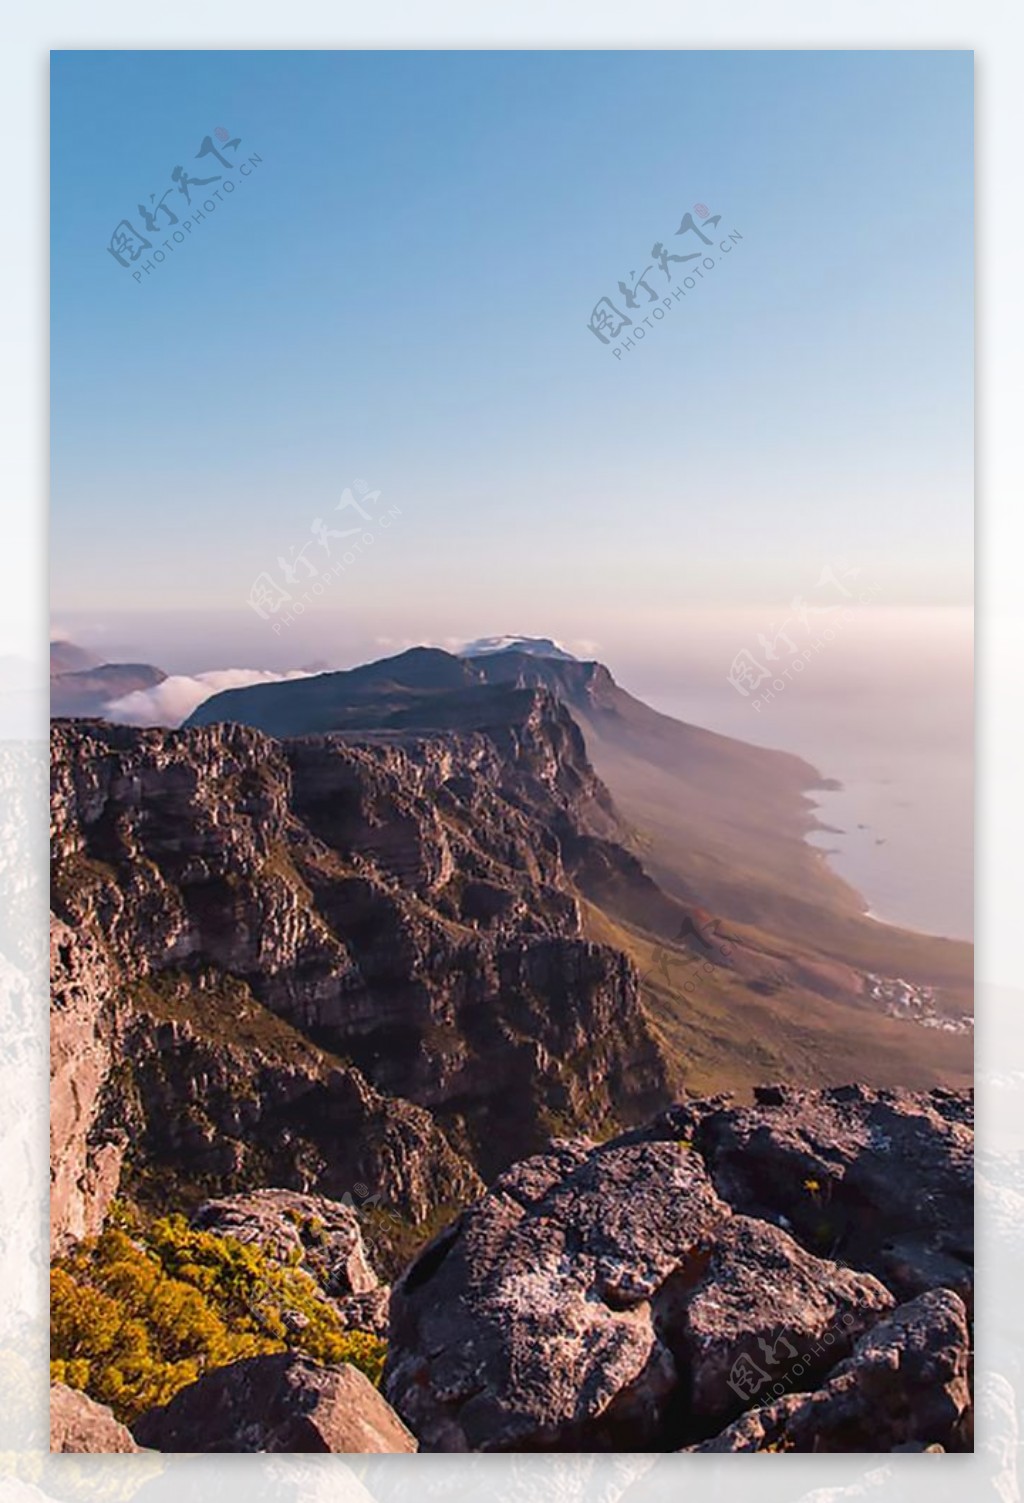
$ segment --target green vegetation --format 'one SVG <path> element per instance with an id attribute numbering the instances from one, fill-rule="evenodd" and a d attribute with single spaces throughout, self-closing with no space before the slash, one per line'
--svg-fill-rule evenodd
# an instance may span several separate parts
<path id="1" fill-rule="evenodd" d="M 120 1209 L 99 1237 L 82 1243 L 51 1268 L 51 1379 L 84 1390 L 128 1424 L 152 1407 L 163 1404 L 204 1373 L 245 1358 L 288 1350 L 302 1352 L 324 1363 L 349 1362 L 378 1384 L 383 1370 L 385 1343 L 369 1333 L 344 1329 L 337 1314 L 305 1272 L 276 1264 L 257 1246 L 191 1228 L 181 1215 L 160 1218 L 144 1231 L 130 1213 Z"/>
<path id="2" fill-rule="evenodd" d="M 214 1043 L 250 1048 L 282 1062 L 295 1062 L 326 1071 L 330 1065 L 340 1063 L 338 1058 L 327 1053 L 257 999 L 245 979 L 211 969 L 201 978 L 172 970 L 151 973 L 130 983 L 127 989 L 133 1006 L 156 1020 L 186 1024 L 200 1037 Z"/>
<path id="3" fill-rule="evenodd" d="M 729 925 L 730 943 L 740 965 L 695 966 L 691 952 L 661 941 L 583 898 L 581 904 L 584 935 L 628 954 L 642 975 L 641 1002 L 669 1065 L 670 1089 L 705 1094 L 726 1090 L 747 1098 L 755 1085 L 770 1081 L 793 1081 L 810 1088 L 863 1079 L 876 1086 L 927 1089 L 938 1080 L 959 1087 L 970 1084 L 969 1040 L 882 1015 L 836 985 L 834 996 L 813 957 L 783 956 L 770 950 L 764 936 L 747 926 Z M 777 991 L 757 990 L 748 975 L 758 961 L 784 974 Z"/>

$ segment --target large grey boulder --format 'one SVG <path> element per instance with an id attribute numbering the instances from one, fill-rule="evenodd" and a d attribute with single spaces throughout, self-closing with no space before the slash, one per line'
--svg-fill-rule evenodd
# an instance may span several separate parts
<path id="1" fill-rule="evenodd" d="M 836 1367 L 822 1386 L 811 1393 L 786 1394 L 775 1401 L 749 1411 L 717 1437 L 691 1449 L 709 1452 L 765 1451 L 823 1451 L 827 1452 L 921 1450 L 931 1447 L 962 1450 L 971 1447 L 970 1351 L 965 1306 L 953 1291 L 934 1290 L 895 1310 L 858 1340 L 851 1355 Z"/>
<path id="2" fill-rule="evenodd" d="M 734 1216 L 715 1190 L 699 1155 L 678 1142 L 630 1137 L 599 1146 L 582 1139 L 559 1143 L 501 1176 L 488 1194 L 423 1251 L 393 1290 L 385 1392 L 426 1450 L 646 1450 L 667 1448 L 674 1436 L 712 1433 L 751 1402 L 745 1370 L 753 1357 L 771 1369 L 789 1352 L 802 1355 L 813 1341 L 821 1350 L 809 1360 L 823 1370 L 849 1350 L 852 1338 L 893 1306 L 892 1296 L 877 1280 L 814 1257 L 778 1227 Z"/>
<path id="3" fill-rule="evenodd" d="M 240 1361 L 212 1372 L 180 1391 L 170 1403 L 141 1417 L 134 1426 L 135 1438 L 152 1449 L 168 1452 L 214 1452 L 409 1453 L 417 1449 L 415 1440 L 369 1380 L 350 1364 L 323 1366 L 305 1357 L 285 1353 Z"/>
<path id="4" fill-rule="evenodd" d="M 969 1303 L 973 1268 L 973 1093 L 939 1088 L 926 1092 L 875 1090 L 858 1084 L 808 1092 L 784 1085 L 757 1088 L 754 1105 L 739 1105 L 727 1098 L 692 1100 L 671 1109 L 652 1130 L 686 1135 L 705 1159 L 717 1191 L 737 1210 L 784 1225 L 811 1250 L 872 1271 L 902 1299 L 909 1300 L 931 1287 L 954 1287 Z"/>

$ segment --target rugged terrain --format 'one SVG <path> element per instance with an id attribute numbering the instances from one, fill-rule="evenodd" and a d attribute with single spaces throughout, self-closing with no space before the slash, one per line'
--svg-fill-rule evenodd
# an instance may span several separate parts
<path id="1" fill-rule="evenodd" d="M 572 720 L 545 691 L 501 688 L 487 697 L 485 729 L 347 741 L 323 736 L 280 742 L 240 725 L 147 732 L 88 721 L 54 722 L 52 812 L 54 1143 L 54 1232 L 58 1238 L 94 1229 L 123 1173 L 138 1198 L 164 1198 L 170 1181 L 184 1197 L 277 1183 L 341 1196 L 358 1184 L 417 1224 L 466 1199 L 486 1176 L 542 1144 L 554 1129 L 635 1121 L 667 1097 L 664 1060 L 641 1007 L 636 972 L 618 951 L 585 938 L 571 867 L 619 849 L 586 829 L 615 819 Z"/>
<path id="2" fill-rule="evenodd" d="M 958 959 L 944 982 L 949 1032 L 883 1010 L 890 983 L 867 920 L 828 887 L 816 908 L 801 872 L 806 767 L 681 726 L 669 733 L 691 809 L 662 859 L 590 760 L 594 748 L 641 765 L 659 734 L 598 666 L 498 649 L 468 661 L 426 649 L 363 669 L 215 696 L 180 731 L 55 719 L 52 733 L 51 1231 L 64 1293 L 64 1344 L 54 1408 L 54 1444 L 63 1449 L 266 1450 L 855 1450 L 971 1447 L 972 1138 L 968 1038 L 957 1031 Z M 131 1395 L 75 1324 L 76 1299 L 96 1310 L 157 1259 L 170 1297 L 222 1285 L 224 1340 L 179 1359 L 154 1327 L 152 1373 L 135 1370 Z M 730 877 L 723 858 L 729 830 L 750 861 Z M 258 1290 L 252 1324 L 237 1306 L 239 1287 Z M 701 841 L 702 820 L 718 828 L 723 860 Z M 744 754 L 760 778 L 743 784 Z M 847 925 L 855 953 L 839 958 Z"/>
<path id="3" fill-rule="evenodd" d="M 971 1375 L 973 1113 L 969 1093 L 872 1092 L 858 1087 L 808 1093 L 766 1086 L 752 1107 L 723 1098 L 691 1098 L 604 1144 L 582 1137 L 556 1140 L 507 1170 L 424 1248 L 389 1291 L 376 1282 L 353 1210 L 316 1197 L 272 1190 L 207 1202 L 193 1216 L 193 1224 L 260 1247 L 294 1278 L 304 1278 L 356 1326 L 372 1301 L 389 1342 L 381 1393 L 356 1368 L 285 1351 L 238 1360 L 205 1372 L 125 1428 L 109 1410 L 59 1384 L 53 1391 L 53 1446 L 65 1450 L 265 1451 L 965 1451 L 973 1447 Z"/>
<path id="4" fill-rule="evenodd" d="M 892 1449 L 906 1445 L 970 1448 L 969 1323 L 973 1264 L 972 1103 L 967 1093 L 877 1093 L 856 1087 L 807 1093 L 766 1087 L 752 1108 L 721 1099 L 687 1100 L 644 1127 L 601 1145 L 569 1139 L 510 1169 L 422 1253 L 393 1289 L 385 1392 L 426 1450 Z"/>

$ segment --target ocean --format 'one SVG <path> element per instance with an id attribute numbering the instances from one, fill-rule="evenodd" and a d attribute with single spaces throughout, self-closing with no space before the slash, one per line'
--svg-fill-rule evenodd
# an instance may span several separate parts
<path id="1" fill-rule="evenodd" d="M 727 679 L 735 653 L 759 640 L 752 619 L 694 614 L 685 641 L 680 640 L 670 668 L 661 652 L 655 665 L 629 653 L 616 674 L 623 686 L 667 714 L 751 742 L 800 754 L 842 789 L 813 793 L 822 827 L 808 838 L 827 853 L 831 866 L 862 894 L 875 917 L 926 933 L 973 939 L 973 649 L 971 612 L 960 608 L 885 610 L 864 607 L 853 611 L 828 642 L 768 700 L 753 701 L 770 683 L 742 695 Z M 780 652 L 779 670 L 789 659 Z"/>

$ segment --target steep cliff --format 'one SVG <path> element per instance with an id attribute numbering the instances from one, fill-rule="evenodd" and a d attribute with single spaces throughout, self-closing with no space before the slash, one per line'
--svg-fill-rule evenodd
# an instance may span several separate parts
<path id="1" fill-rule="evenodd" d="M 58 720 L 52 731 L 52 897 L 55 914 L 55 1236 L 82 1235 L 104 1211 L 123 1156 L 129 1184 L 144 1198 L 191 1197 L 271 1184 L 341 1196 L 359 1184 L 415 1222 L 466 1199 L 490 1176 L 565 1125 L 607 1126 L 636 1119 L 666 1098 L 661 1060 L 640 1008 L 635 971 L 619 952 L 581 938 L 580 913 L 565 853 L 587 846 L 589 828 L 613 828 L 614 812 L 569 716 L 545 690 L 501 689 L 486 697 L 484 725 L 422 735 L 411 729 L 280 742 L 248 727 L 220 725 L 177 732 Z"/>

